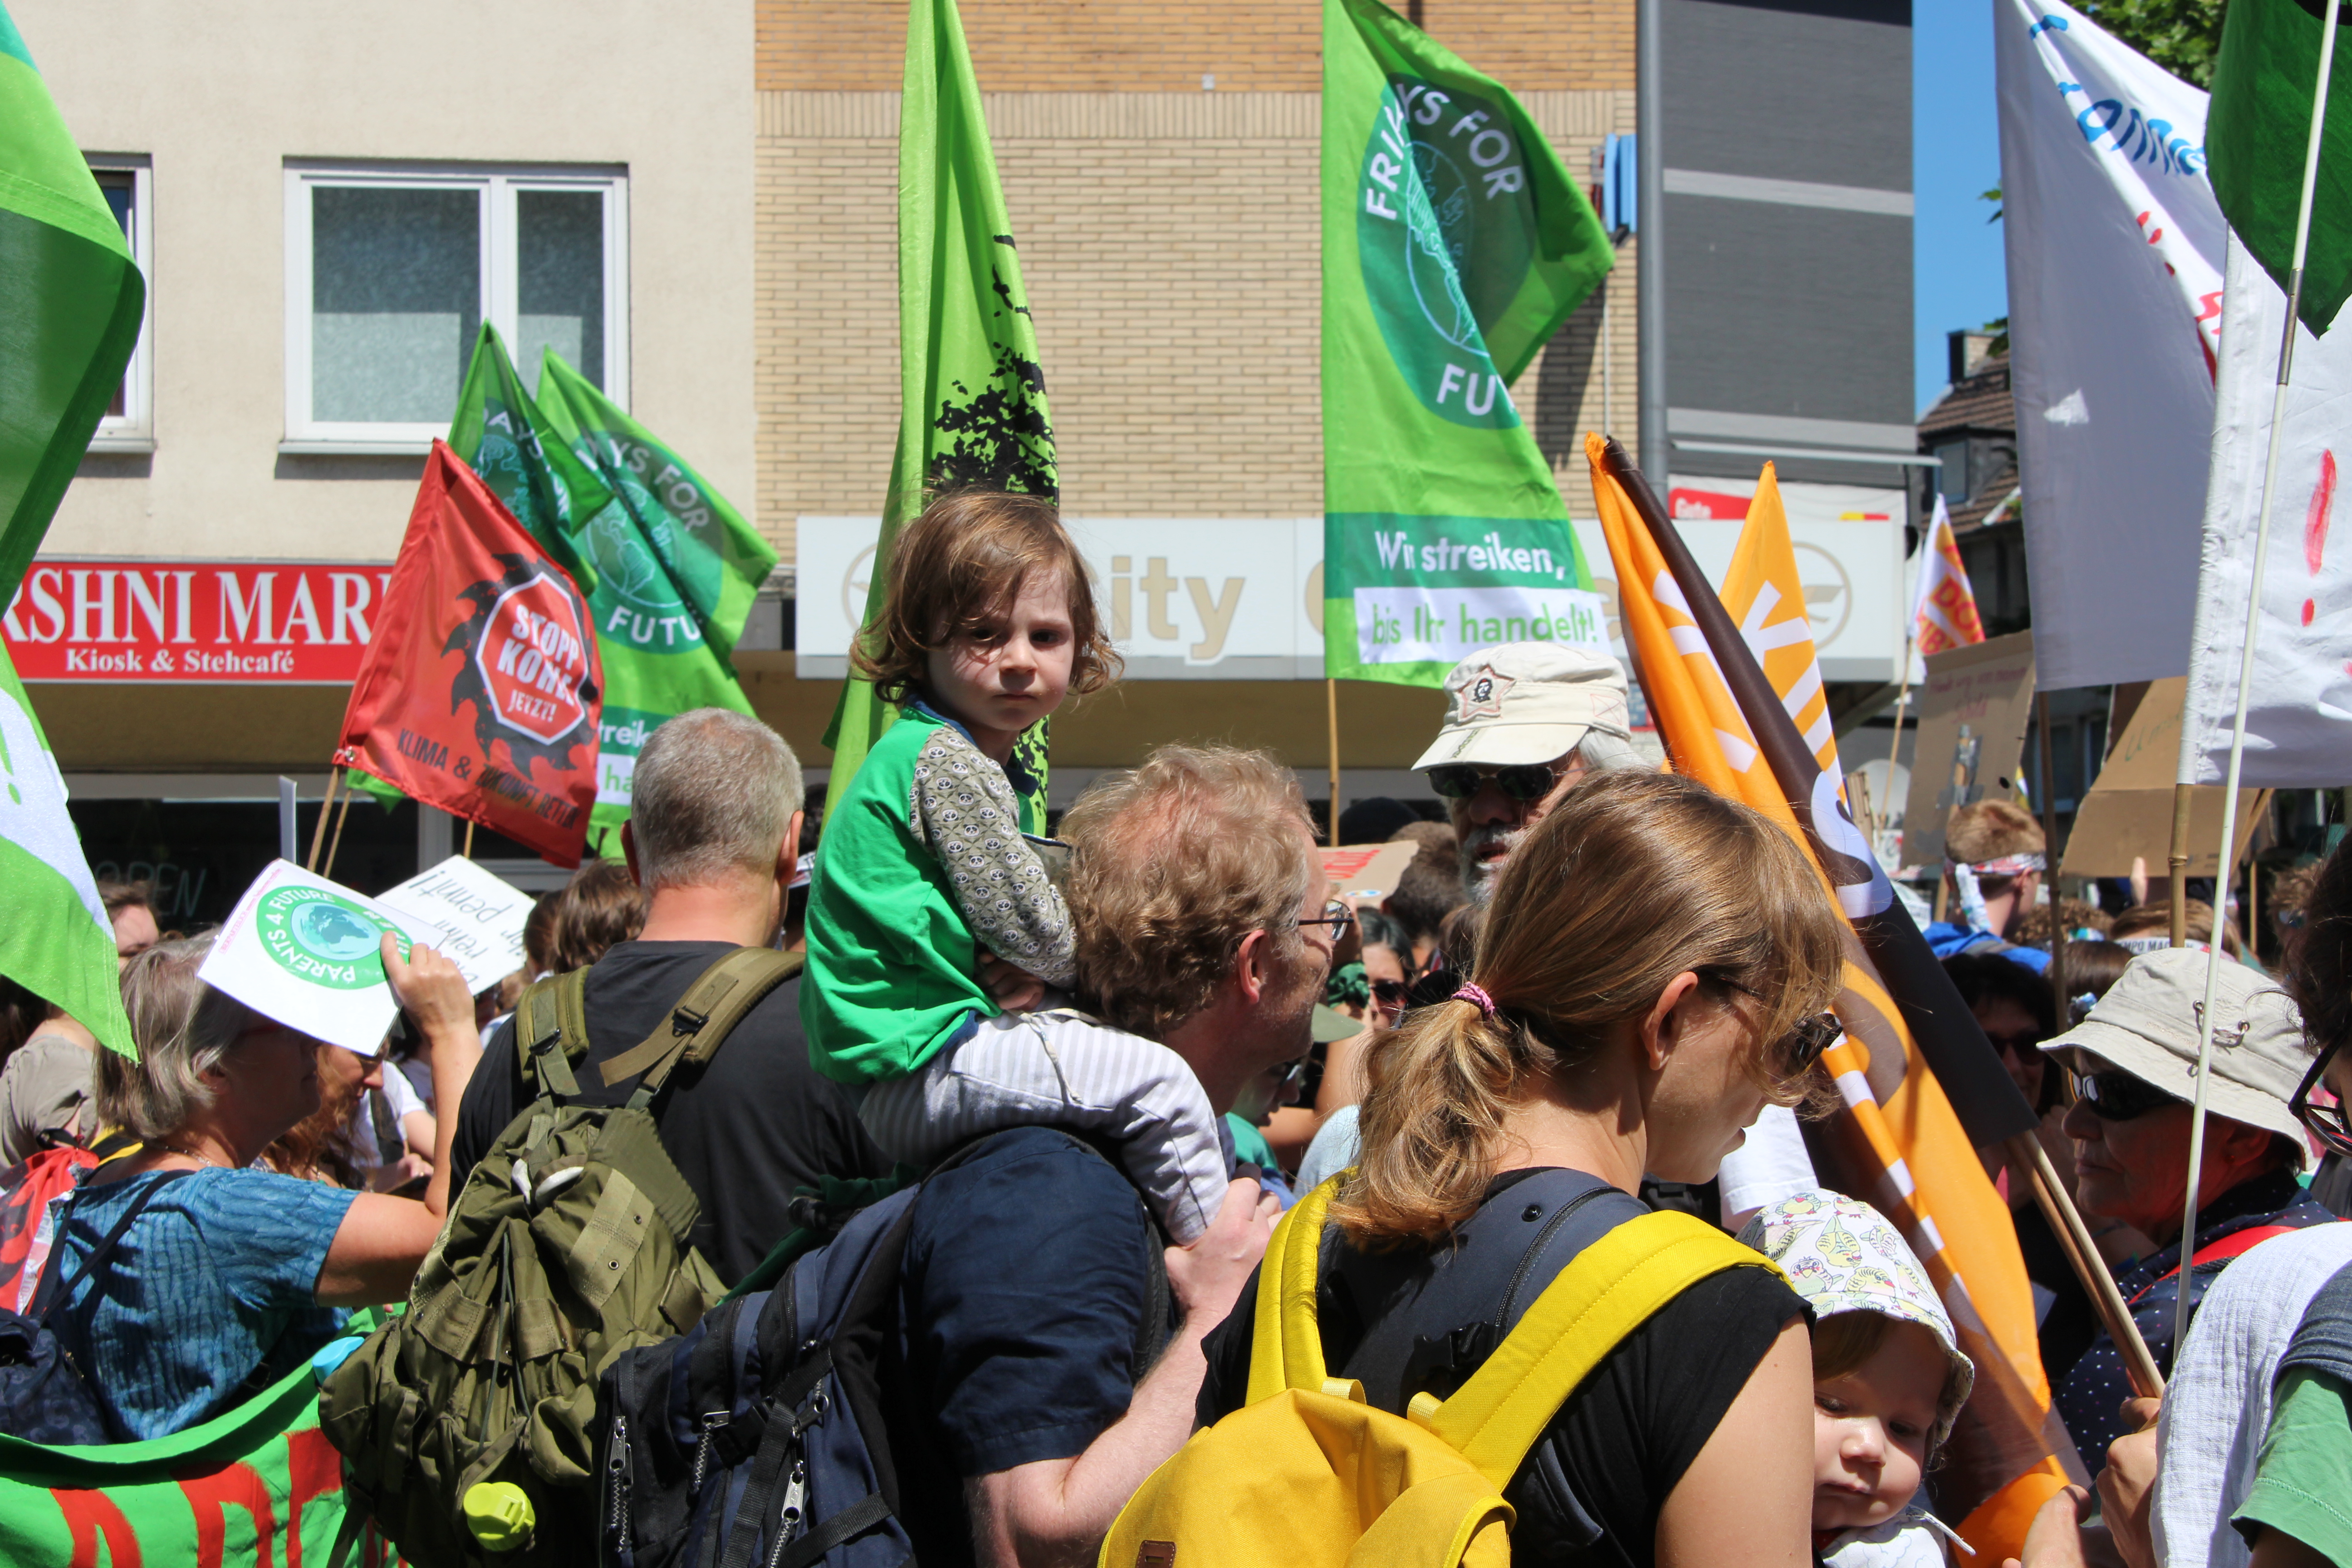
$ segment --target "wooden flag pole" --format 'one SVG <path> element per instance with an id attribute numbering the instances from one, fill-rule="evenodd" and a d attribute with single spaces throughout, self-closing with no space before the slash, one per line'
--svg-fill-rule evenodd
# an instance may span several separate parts
<path id="1" fill-rule="evenodd" d="M 474 838 L 476 823 L 469 817 L 467 822 L 463 848 L 461 852 L 464 858 L 471 859 L 473 856 Z"/>
<path id="2" fill-rule="evenodd" d="M 327 789 L 321 806 L 305 868 L 316 872 L 320 863 L 320 855 L 325 838 L 328 816 L 331 813 L 342 774 L 341 768 L 331 767 Z"/>
<path id="3" fill-rule="evenodd" d="M 2052 721 L 2048 690 L 2037 690 L 2041 810 L 2045 838 L 2045 866 L 2042 878 L 2050 896 L 2052 914 L 2049 978 L 2055 1004 L 2053 1017 L 2062 1030 L 2069 1027 L 2070 994 L 2064 977 L 2064 951 L 2067 939 L 2062 898 L 2057 879 L 2060 858 L 2057 832 Z"/>
<path id="4" fill-rule="evenodd" d="M 2180 1246 L 2183 1267 L 2176 1305 L 2175 1347 L 2184 1341 L 2189 1326 L 2191 1289 L 2186 1266 L 2194 1254 L 2213 1037 L 2221 1022 L 2217 1016 L 2219 979 L 2226 948 L 2223 938 L 2233 860 L 2237 808 L 2262 591 L 2265 574 L 2272 508 L 2280 467 L 2292 361 L 2341 0 L 2327 0 L 2325 11 L 2273 405 L 2266 466 L 2259 510 L 2228 763 L 2203 1003 L 2199 1017 L 2199 1048 Z M 2176 872 L 2174 910 L 2180 910 L 2184 877 Z M 2184 733 L 2192 716 L 2184 713 Z"/>
<path id="5" fill-rule="evenodd" d="M 328 847 L 325 862 L 318 874 L 331 879 L 351 800 L 356 790 L 346 786 L 337 813 L 335 826 Z"/>
<path id="6" fill-rule="evenodd" d="M 2190 858 L 2189 845 L 2193 784 L 2179 781 L 2175 787 L 2168 860 L 2169 945 L 2176 948 L 2186 945 L 2187 893 L 2186 889 L 2187 872 Z"/>
<path id="7" fill-rule="evenodd" d="M 1335 847 L 1339 843 L 1339 820 L 1341 807 L 1339 736 L 1337 705 L 1337 679 L 1327 678 L 1327 706 L 1328 757 L 1329 806 L 1328 843 Z"/>
<path id="8" fill-rule="evenodd" d="M 2037 1136 L 2030 1132 L 2015 1135 L 2005 1143 L 2011 1165 L 2027 1173 L 2032 1192 L 2089 1294 L 2102 1323 L 2122 1357 L 2128 1378 L 2138 1396 L 2161 1398 L 2166 1385 L 2146 1342 L 2071 1196 L 2067 1194 Z"/>

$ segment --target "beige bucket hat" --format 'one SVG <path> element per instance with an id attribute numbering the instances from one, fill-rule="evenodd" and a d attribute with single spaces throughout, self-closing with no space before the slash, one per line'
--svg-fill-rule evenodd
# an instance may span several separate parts
<path id="1" fill-rule="evenodd" d="M 1501 766 L 1549 763 L 1574 750 L 1591 734 L 1633 755 L 1626 676 L 1618 660 L 1605 654 L 1554 643 L 1525 642 L 1498 646 L 1464 658 L 1447 676 L 1444 687 L 1448 701 L 1446 721 L 1434 742 L 1413 766 L 1420 770 L 1454 763 Z"/>
<path id="2" fill-rule="evenodd" d="M 2167 949 L 2137 956 L 2079 1026 L 2040 1044 L 2044 1053 L 2080 1049 L 2188 1103 L 2194 1100 L 2199 1014 L 2203 996 L 2210 954 L 2192 949 Z M 2211 1113 L 2285 1135 L 2303 1147 L 2305 1133 L 2288 1106 L 2310 1059 L 2299 1012 L 2286 994 L 2257 971 L 2224 958 L 2220 973 L 2216 1035 L 2207 1103 Z"/>

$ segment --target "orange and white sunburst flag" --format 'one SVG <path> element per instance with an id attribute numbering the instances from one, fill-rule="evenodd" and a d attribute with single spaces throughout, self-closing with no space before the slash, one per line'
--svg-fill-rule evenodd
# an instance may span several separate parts
<path id="1" fill-rule="evenodd" d="M 1921 552 L 1921 563 L 1910 627 L 1918 653 L 1924 656 L 1985 640 L 1986 637 L 1943 495 L 1937 495 L 1928 535 Z"/>

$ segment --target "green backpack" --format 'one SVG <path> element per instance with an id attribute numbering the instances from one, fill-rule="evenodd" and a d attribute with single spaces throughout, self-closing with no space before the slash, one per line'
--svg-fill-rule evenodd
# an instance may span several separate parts
<path id="1" fill-rule="evenodd" d="M 726 1288 L 689 1242 L 699 1204 L 661 1144 L 650 1107 L 677 1066 L 707 1063 L 752 1005 L 801 969 L 800 956 L 744 947 L 714 963 L 677 1004 L 668 1026 L 600 1068 L 606 1086 L 643 1075 L 624 1108 L 569 1106 L 581 1091 L 572 1068 L 587 1052 L 583 970 L 537 981 L 520 1000 L 514 1031 L 520 1071 L 538 1095 L 474 1168 L 414 1283 L 407 1310 L 379 1329 L 329 1377 L 320 1392 L 320 1426 L 348 1461 L 348 1493 L 407 1560 L 446 1568 L 555 1568 L 595 1560 L 593 1418 L 599 1374 L 619 1354 L 690 1330 Z"/>

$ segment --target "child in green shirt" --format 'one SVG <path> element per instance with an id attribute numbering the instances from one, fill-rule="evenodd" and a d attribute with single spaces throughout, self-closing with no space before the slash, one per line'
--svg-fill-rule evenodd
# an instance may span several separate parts
<path id="1" fill-rule="evenodd" d="M 1131 1175 L 1180 1245 L 1203 1231 L 1222 1202 L 1230 1169 L 1219 1123 L 1189 1066 L 1166 1047 L 1061 1007 L 1003 1015 L 981 980 L 984 952 L 1035 977 L 1043 991 L 1068 992 L 1076 983 L 1070 910 L 1028 834 L 1042 830 L 1041 802 L 1016 748 L 1064 700 L 1107 684 L 1117 658 L 1099 628 L 1085 564 L 1049 501 L 1027 495 L 966 489 L 938 498 L 897 539 L 879 617 L 856 653 L 857 667 L 900 711 L 839 798 L 830 800 L 808 900 L 806 970 L 799 1002 L 815 1067 L 861 1091 L 860 1121 L 892 1157 L 926 1164 L 986 1131 L 1045 1123 L 1102 1133 L 1118 1143 Z"/>

